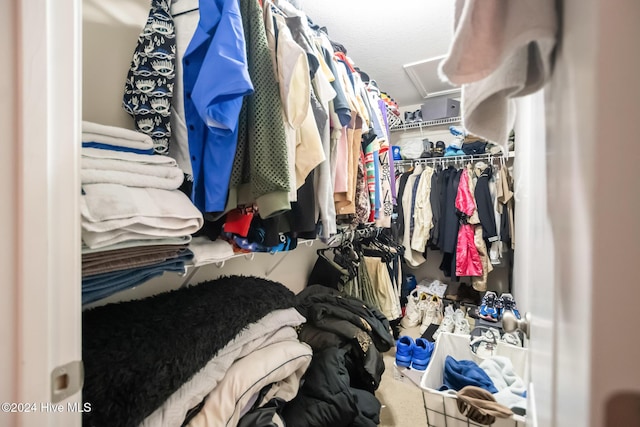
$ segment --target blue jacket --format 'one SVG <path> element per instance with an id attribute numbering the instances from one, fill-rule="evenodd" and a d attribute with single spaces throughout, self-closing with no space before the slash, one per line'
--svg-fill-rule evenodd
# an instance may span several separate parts
<path id="1" fill-rule="evenodd" d="M 185 111 L 194 181 L 192 195 L 193 202 L 202 212 L 219 212 L 224 210 L 227 198 L 229 183 L 238 137 L 238 120 L 244 96 L 253 94 L 253 87 L 248 73 L 244 33 L 239 8 L 238 0 L 199 0 L 200 18 L 199 24 L 183 58 Z"/>

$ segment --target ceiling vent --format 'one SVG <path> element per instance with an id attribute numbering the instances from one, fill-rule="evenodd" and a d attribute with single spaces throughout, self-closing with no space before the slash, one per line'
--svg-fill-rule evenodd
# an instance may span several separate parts
<path id="1" fill-rule="evenodd" d="M 441 80 L 438 74 L 438 69 L 439 63 L 446 57 L 444 55 L 428 59 L 403 65 L 406 72 L 419 93 L 423 98 L 427 98 L 451 94 L 459 94 L 461 89 Z"/>

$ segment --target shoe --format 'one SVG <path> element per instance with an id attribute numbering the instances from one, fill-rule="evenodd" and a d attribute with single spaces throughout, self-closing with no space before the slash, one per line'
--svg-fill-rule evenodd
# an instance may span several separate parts
<path id="1" fill-rule="evenodd" d="M 440 335 L 440 333 L 444 332 L 453 333 L 455 329 L 454 311 L 450 304 L 445 310 L 445 314 L 443 318 L 439 328 L 435 331 L 433 335 L 433 339 L 436 340 Z"/>
<path id="2" fill-rule="evenodd" d="M 465 335 L 469 335 L 471 330 L 470 325 L 467 319 L 465 313 L 461 309 L 457 309 L 454 313 L 453 317 L 454 319 L 454 329 L 453 333 Z"/>
<path id="3" fill-rule="evenodd" d="M 433 142 L 432 142 L 428 139 L 424 139 L 423 142 L 424 149 L 421 155 L 420 154 L 420 158 L 431 158 L 433 155 Z"/>
<path id="4" fill-rule="evenodd" d="M 458 287 L 457 294 L 453 295 L 447 297 L 462 304 L 464 303 L 468 303 L 476 305 L 480 305 L 482 298 L 481 294 L 470 285 L 465 283 L 461 283 Z"/>
<path id="5" fill-rule="evenodd" d="M 488 358 L 494 355 L 497 348 L 497 343 L 500 338 L 500 335 L 498 330 L 494 328 L 490 328 L 481 335 L 476 337 L 471 340 L 470 345 L 473 352 L 478 356 L 482 358 Z"/>
<path id="6" fill-rule="evenodd" d="M 400 323 L 403 328 L 409 328 L 417 326 L 420 324 L 422 319 L 426 301 L 429 295 L 419 292 L 416 288 L 409 294 L 405 310 L 405 314 Z"/>
<path id="7" fill-rule="evenodd" d="M 411 368 L 413 369 L 422 371 L 426 369 L 432 355 L 434 347 L 435 346 L 433 342 L 430 342 L 423 338 L 417 338 L 415 341 L 415 345 L 413 351 L 413 356 L 411 362 Z"/>
<path id="8" fill-rule="evenodd" d="M 437 141 L 434 149 L 433 150 L 433 157 L 443 157 L 445 152 L 446 146 L 446 144 L 442 141 Z"/>
<path id="9" fill-rule="evenodd" d="M 482 303 L 478 311 L 478 314 L 482 319 L 493 322 L 497 322 L 499 315 L 498 309 L 496 308 L 497 298 L 496 294 L 491 291 L 487 291 L 482 299 Z"/>
<path id="10" fill-rule="evenodd" d="M 405 111 L 404 114 L 404 122 L 407 123 L 411 123 L 415 121 L 414 113 L 409 111 Z"/>
<path id="11" fill-rule="evenodd" d="M 415 111 L 414 110 L 413 116 L 414 114 L 414 121 L 418 122 L 422 122 L 423 121 L 422 110 L 420 109 Z"/>
<path id="12" fill-rule="evenodd" d="M 440 324 L 443 318 L 442 311 L 443 304 L 441 299 L 438 296 L 432 295 L 425 304 L 425 310 L 421 322 L 420 331 L 422 335 L 431 324 Z"/>
<path id="13" fill-rule="evenodd" d="M 518 347 L 522 347 L 522 342 L 518 334 L 519 333 L 509 333 L 505 332 L 502 336 L 501 341 L 507 344 L 513 345 Z"/>
<path id="14" fill-rule="evenodd" d="M 448 285 L 438 280 L 434 280 L 428 285 L 427 289 L 427 293 L 438 296 L 438 297 L 443 298 L 448 287 Z"/>
<path id="15" fill-rule="evenodd" d="M 518 321 L 521 317 L 519 311 L 517 308 L 515 300 L 510 293 L 503 293 L 499 298 L 500 316 L 501 318 L 505 311 L 512 311 Z"/>
<path id="16" fill-rule="evenodd" d="M 449 129 L 450 133 L 454 136 L 459 137 L 465 137 L 466 135 L 466 133 L 464 129 L 459 127 L 454 126 L 450 126 Z"/>
<path id="17" fill-rule="evenodd" d="M 414 339 L 409 336 L 401 336 L 398 340 L 396 344 L 396 365 L 402 367 L 410 367 L 413 355 L 413 352 L 415 345 Z"/>

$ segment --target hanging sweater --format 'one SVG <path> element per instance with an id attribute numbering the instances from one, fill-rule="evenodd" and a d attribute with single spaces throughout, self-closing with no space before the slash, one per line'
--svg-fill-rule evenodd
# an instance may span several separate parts
<path id="1" fill-rule="evenodd" d="M 290 189 L 286 135 L 282 115 L 282 108 L 278 85 L 273 72 L 274 67 L 268 46 L 262 12 L 256 0 L 240 0 L 240 10 L 247 47 L 247 55 L 249 74 L 255 90 L 253 95 L 245 98 L 240 115 L 238 142 L 233 167 L 228 207 L 256 202 L 261 218 L 267 218 L 289 210 L 290 206 L 288 195 Z"/>

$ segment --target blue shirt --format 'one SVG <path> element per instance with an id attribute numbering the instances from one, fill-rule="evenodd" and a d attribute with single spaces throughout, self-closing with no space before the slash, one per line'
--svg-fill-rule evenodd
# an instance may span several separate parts
<path id="1" fill-rule="evenodd" d="M 200 18 L 199 24 L 182 60 L 183 68 L 185 112 L 194 183 L 192 193 L 192 201 L 202 212 L 219 212 L 224 210 L 228 193 L 230 176 L 237 144 L 239 115 L 244 96 L 254 93 L 253 88 L 248 72 L 244 34 L 238 0 L 199 0 Z"/>

